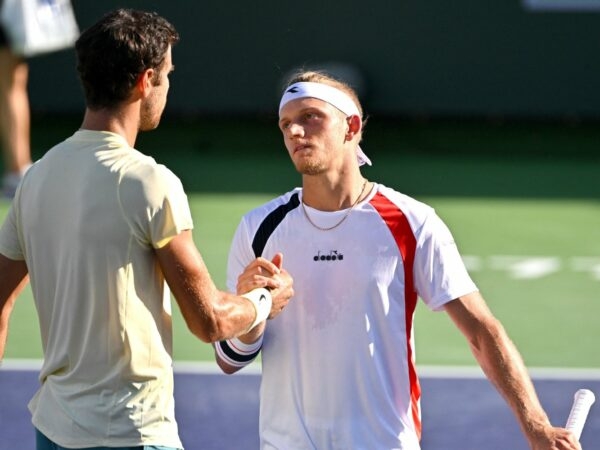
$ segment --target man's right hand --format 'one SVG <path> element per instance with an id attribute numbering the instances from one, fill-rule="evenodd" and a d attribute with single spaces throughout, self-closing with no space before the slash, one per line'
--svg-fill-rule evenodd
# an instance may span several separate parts
<path id="1" fill-rule="evenodd" d="M 271 261 L 261 257 L 257 258 L 249 264 L 238 278 L 237 289 L 238 294 L 242 294 L 258 287 L 265 287 L 270 290 L 272 297 L 272 303 L 271 312 L 267 319 L 272 319 L 279 315 L 287 305 L 294 294 L 293 285 L 293 279 L 289 273 L 283 268 L 283 255 L 277 252 Z"/>
<path id="2" fill-rule="evenodd" d="M 279 268 L 279 273 L 273 275 L 273 278 L 277 280 L 279 287 L 270 289 L 272 297 L 272 303 L 271 312 L 267 319 L 272 319 L 279 315 L 287 305 L 294 294 L 293 285 L 293 279 L 289 273 L 283 268 L 283 256 L 281 253 L 277 253 L 273 258 L 272 263 Z"/>

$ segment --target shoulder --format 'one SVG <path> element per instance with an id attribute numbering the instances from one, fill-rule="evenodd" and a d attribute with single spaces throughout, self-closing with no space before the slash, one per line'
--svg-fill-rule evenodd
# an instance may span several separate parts
<path id="1" fill-rule="evenodd" d="M 374 195 L 369 202 L 371 206 L 377 210 L 380 215 L 388 215 L 399 214 L 407 219 L 413 229 L 418 228 L 431 216 L 436 214 L 433 207 L 408 195 L 399 192 L 382 184 L 377 184 Z"/>
<path id="2" fill-rule="evenodd" d="M 169 191 L 174 189 L 178 191 L 183 189 L 181 181 L 169 168 L 162 164 L 157 163 L 152 157 L 145 155 L 140 152 L 133 150 L 128 161 L 128 166 L 122 174 L 123 187 L 132 187 L 137 186 L 148 193 L 157 192 L 162 192 L 166 194 Z"/>
<path id="3" fill-rule="evenodd" d="M 251 210 L 244 215 L 243 219 L 248 222 L 261 222 L 267 218 L 277 216 L 284 217 L 299 206 L 301 188 L 296 188 L 269 201 Z"/>

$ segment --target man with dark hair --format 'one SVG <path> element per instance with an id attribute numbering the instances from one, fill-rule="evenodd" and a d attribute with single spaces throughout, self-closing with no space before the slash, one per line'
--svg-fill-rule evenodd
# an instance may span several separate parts
<path id="1" fill-rule="evenodd" d="M 173 70 L 171 47 L 179 40 L 174 26 L 155 13 L 122 9 L 111 12 L 81 34 L 76 44 L 79 72 L 87 104 L 81 129 L 49 151 L 28 170 L 18 189 L 0 233 L 0 358 L 4 353 L 8 322 L 16 298 L 29 277 L 39 317 L 44 356 L 39 389 L 29 404 L 39 450 L 70 448 L 182 448 L 174 415 L 170 290 L 174 296 L 191 331 L 206 343 L 241 335 L 282 310 L 293 293 L 291 276 L 281 267 L 281 256 L 276 254 L 271 262 L 262 258 L 254 260 L 248 270 L 260 270 L 267 276 L 257 276 L 239 296 L 217 290 L 193 241 L 191 212 L 180 180 L 168 169 L 133 148 L 139 131 L 157 128 L 166 103 L 170 74 Z"/>

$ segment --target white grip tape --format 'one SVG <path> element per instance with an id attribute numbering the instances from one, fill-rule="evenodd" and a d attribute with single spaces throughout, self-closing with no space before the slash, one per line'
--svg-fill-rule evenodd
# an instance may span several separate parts
<path id="1" fill-rule="evenodd" d="M 589 412 L 590 408 L 595 401 L 595 396 L 593 392 L 587 389 L 579 389 L 574 396 L 574 400 L 565 428 L 572 432 L 576 437 L 579 440 L 582 431 Z"/>
<path id="2" fill-rule="evenodd" d="M 251 291 L 241 295 L 243 297 L 250 301 L 254 305 L 256 312 L 256 316 L 254 321 L 247 330 L 249 331 L 257 325 L 263 321 L 267 319 L 270 313 L 272 304 L 272 298 L 270 292 L 265 288 L 258 288 Z"/>

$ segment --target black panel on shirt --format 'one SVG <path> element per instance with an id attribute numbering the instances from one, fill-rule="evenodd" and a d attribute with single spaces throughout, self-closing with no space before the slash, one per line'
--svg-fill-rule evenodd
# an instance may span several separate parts
<path id="1" fill-rule="evenodd" d="M 255 256 L 257 257 L 261 256 L 268 239 L 272 233 L 283 220 L 288 213 L 299 206 L 299 197 L 297 192 L 290 197 L 288 203 L 281 205 L 269 214 L 265 218 L 258 228 L 253 240 L 252 246 Z"/>

